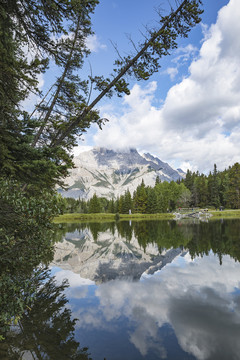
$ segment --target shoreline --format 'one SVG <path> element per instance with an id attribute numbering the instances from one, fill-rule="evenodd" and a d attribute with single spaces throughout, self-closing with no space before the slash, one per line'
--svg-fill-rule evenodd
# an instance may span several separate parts
<path id="1" fill-rule="evenodd" d="M 135 220 L 133 221 L 152 220 L 176 220 L 181 219 L 187 217 L 193 217 L 191 212 L 185 212 L 179 213 L 175 212 L 173 213 L 169 213 L 147 214 L 120 214 L 116 216 L 116 214 L 102 213 L 91 214 L 73 213 L 67 213 L 54 218 L 53 221 L 54 223 L 75 222 L 84 222 L 88 221 L 97 222 L 112 222 L 117 220 L 122 221 L 127 220 L 125 221 Z M 225 210 L 221 211 L 215 210 L 208 210 L 208 212 L 204 212 L 201 210 L 195 210 L 196 217 L 206 217 L 210 220 L 214 220 L 222 218 L 228 218 L 226 219 L 235 218 L 240 218 L 240 209 L 235 210 Z"/>

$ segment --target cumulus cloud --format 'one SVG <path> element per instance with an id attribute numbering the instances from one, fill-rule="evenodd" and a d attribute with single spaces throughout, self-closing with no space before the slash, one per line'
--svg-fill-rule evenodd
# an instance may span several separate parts
<path id="1" fill-rule="evenodd" d="M 137 147 L 140 151 L 146 148 L 159 156 L 162 160 L 167 161 L 172 165 L 180 167 L 189 164 L 192 169 L 207 172 L 213 168 L 215 162 L 221 170 L 239 160 L 240 152 L 239 148 L 240 136 L 240 69 L 239 63 L 240 53 L 240 37 L 235 35 L 240 33 L 240 9 L 238 0 L 230 0 L 228 4 L 219 11 L 216 23 L 208 28 L 204 27 L 203 42 L 197 58 L 193 60 L 189 67 L 189 74 L 180 82 L 170 88 L 162 105 L 156 107 L 156 98 L 157 82 L 152 82 L 145 86 L 134 85 L 130 96 L 124 98 L 122 105 L 122 114 L 117 116 L 111 111 L 102 111 L 102 116 L 107 117 L 110 121 L 103 130 L 95 135 L 94 140 L 97 145 L 113 147 L 120 146 Z M 188 59 L 191 54 L 196 54 L 196 48 L 190 46 L 184 50 L 180 49 L 178 55 L 184 59 Z M 169 74 L 172 78 L 177 71 L 170 67 Z"/>
<path id="2" fill-rule="evenodd" d="M 103 49 L 106 49 L 107 47 L 106 45 L 101 43 L 97 35 L 96 34 L 89 36 L 87 39 L 86 44 L 90 51 L 95 52 L 97 52 Z"/>
<path id="3" fill-rule="evenodd" d="M 175 67 L 170 67 L 168 69 L 167 67 L 166 73 L 171 77 L 169 78 L 173 81 L 178 73 L 178 69 Z"/>

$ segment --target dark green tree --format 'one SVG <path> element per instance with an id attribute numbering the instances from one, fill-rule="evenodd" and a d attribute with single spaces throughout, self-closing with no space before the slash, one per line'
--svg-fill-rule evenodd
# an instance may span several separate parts
<path id="1" fill-rule="evenodd" d="M 207 179 L 205 175 L 203 174 L 196 176 L 194 183 L 197 194 L 198 203 L 195 205 L 198 206 L 202 207 L 207 206 L 208 202 L 209 204 L 208 193 L 208 188 Z"/>
<path id="2" fill-rule="evenodd" d="M 124 195 L 123 209 L 123 213 L 126 214 L 130 213 L 129 212 L 129 210 L 132 210 L 132 199 L 131 194 L 129 190 L 127 190 Z"/>
<path id="3" fill-rule="evenodd" d="M 214 168 L 211 180 L 210 187 L 211 205 L 212 205 L 216 208 L 218 208 L 220 204 L 219 193 L 220 180 L 219 177 L 216 164 L 214 164 Z"/>
<path id="4" fill-rule="evenodd" d="M 108 207 L 108 212 L 114 214 L 115 212 L 114 201 L 112 198 L 109 202 Z"/>
<path id="5" fill-rule="evenodd" d="M 157 200 L 157 196 L 155 190 L 155 188 L 148 188 L 147 191 L 147 213 L 152 214 L 154 214 L 158 212 Z"/>
<path id="6" fill-rule="evenodd" d="M 240 165 L 239 163 L 236 163 L 230 168 L 229 173 L 229 184 L 227 192 L 227 206 L 234 209 L 239 209 L 240 207 Z"/>
<path id="7" fill-rule="evenodd" d="M 161 180 L 159 176 L 157 175 L 155 182 L 155 185 L 159 184 L 160 182 L 161 184 Z"/>
<path id="8" fill-rule="evenodd" d="M 134 194 L 133 199 L 134 212 L 137 213 L 146 213 L 147 211 L 147 194 L 145 186 L 143 179 L 142 180 L 141 185 L 138 186 Z"/>
<path id="9" fill-rule="evenodd" d="M 221 173 L 220 174 L 220 182 L 219 193 L 220 201 L 221 205 L 226 206 L 227 202 L 227 198 L 229 189 L 229 172 L 226 170 L 225 170 Z"/>
<path id="10" fill-rule="evenodd" d="M 96 192 L 90 200 L 89 203 L 89 213 L 99 213 L 101 209 L 100 203 L 98 198 L 96 194 Z"/>

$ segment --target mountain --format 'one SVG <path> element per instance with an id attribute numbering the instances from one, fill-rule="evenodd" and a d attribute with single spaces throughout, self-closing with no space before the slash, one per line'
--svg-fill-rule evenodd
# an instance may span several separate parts
<path id="1" fill-rule="evenodd" d="M 128 190 L 132 193 L 142 181 L 148 186 L 154 186 L 157 175 L 163 181 L 175 181 L 183 178 L 184 174 L 181 169 L 175 170 L 166 163 L 148 153 L 140 155 L 136 149 L 131 149 L 123 151 L 110 150 L 102 147 L 100 148 L 93 148 L 92 150 L 84 152 L 74 158 L 75 167 L 71 172 L 70 176 L 66 180 L 67 190 L 60 189 L 59 191 L 64 197 L 68 197 L 89 199 L 95 194 L 100 197 L 116 198 Z"/>

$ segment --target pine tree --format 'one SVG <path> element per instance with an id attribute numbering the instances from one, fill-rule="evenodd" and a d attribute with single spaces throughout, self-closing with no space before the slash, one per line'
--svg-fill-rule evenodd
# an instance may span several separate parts
<path id="1" fill-rule="evenodd" d="M 124 195 L 121 195 L 119 199 L 118 208 L 118 212 L 121 214 L 123 214 L 124 204 Z"/>
<path id="2" fill-rule="evenodd" d="M 124 214 L 128 214 L 132 209 L 132 199 L 131 194 L 129 190 L 127 190 L 124 195 L 123 211 Z"/>
<path id="3" fill-rule="evenodd" d="M 220 201 L 221 205 L 226 206 L 227 202 L 227 198 L 229 189 L 229 172 L 226 170 L 220 174 L 220 178 L 221 178 L 219 191 Z"/>
<path id="4" fill-rule="evenodd" d="M 227 192 L 227 206 L 234 209 L 239 209 L 240 207 L 240 165 L 239 163 L 235 163 L 229 171 L 229 184 Z"/>
<path id="5" fill-rule="evenodd" d="M 155 181 L 155 186 L 161 183 L 161 180 L 158 174 Z"/>
<path id="6" fill-rule="evenodd" d="M 146 213 L 147 209 L 147 194 L 145 186 L 143 179 L 142 180 L 141 185 L 139 185 L 134 193 L 133 200 L 134 212 L 137 213 Z"/>
<path id="7" fill-rule="evenodd" d="M 216 208 L 218 208 L 220 204 L 219 193 L 219 188 L 220 182 L 219 178 L 216 164 L 214 164 L 214 170 L 212 176 L 211 187 L 210 192 L 211 190 L 210 196 L 211 194 L 211 205 L 212 205 Z"/>
<path id="8" fill-rule="evenodd" d="M 114 201 L 112 198 L 109 202 L 108 208 L 108 212 L 114 214 L 115 212 Z"/>
<path id="9" fill-rule="evenodd" d="M 98 198 L 96 194 L 96 192 L 90 200 L 89 203 L 89 213 L 99 213 L 100 211 L 100 203 Z"/>
<path id="10" fill-rule="evenodd" d="M 148 188 L 147 195 L 147 213 L 152 214 L 154 214 L 158 212 L 157 201 L 157 196 L 154 188 Z"/>

